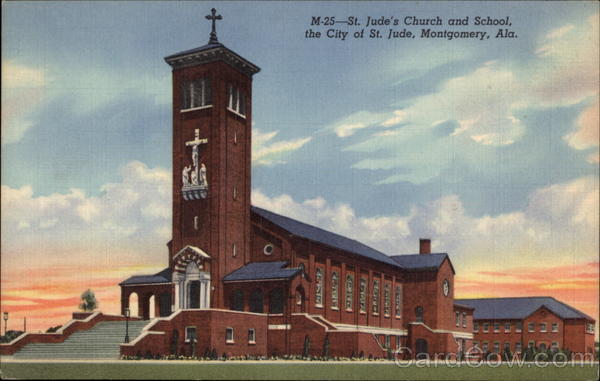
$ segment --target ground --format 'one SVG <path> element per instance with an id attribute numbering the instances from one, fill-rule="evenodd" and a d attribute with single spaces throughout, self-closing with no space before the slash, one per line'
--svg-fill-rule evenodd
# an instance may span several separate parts
<path id="1" fill-rule="evenodd" d="M 194 361 L 114 361 L 110 362 L 70 361 L 59 362 L 25 361 L 8 361 L 4 359 L 0 365 L 2 379 L 17 378 L 24 379 L 189 379 L 294 380 L 310 379 L 339 380 L 505 380 L 596 380 L 598 375 L 598 363 L 572 366 L 568 365 L 562 368 L 550 365 L 544 369 L 525 365 L 521 368 L 502 366 L 494 368 L 485 365 L 478 368 L 460 367 L 450 367 L 443 365 L 419 368 L 415 364 L 403 369 L 390 362 L 300 362 L 284 361 L 244 362 Z"/>

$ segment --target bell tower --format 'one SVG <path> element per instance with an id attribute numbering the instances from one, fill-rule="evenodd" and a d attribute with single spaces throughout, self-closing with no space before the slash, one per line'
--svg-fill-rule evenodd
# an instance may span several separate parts
<path id="1" fill-rule="evenodd" d="M 174 274 L 185 274 L 186 258 L 194 257 L 200 271 L 210 275 L 210 287 L 200 292 L 208 292 L 209 307 L 224 308 L 222 277 L 249 262 L 250 246 L 251 131 L 252 99 L 252 76 L 261 69 L 218 42 L 215 23 L 223 17 L 213 8 L 206 18 L 213 23 L 208 45 L 170 55 L 164 59 L 172 67 L 173 155 L 173 191 L 172 242 L 170 246 L 169 265 Z"/>

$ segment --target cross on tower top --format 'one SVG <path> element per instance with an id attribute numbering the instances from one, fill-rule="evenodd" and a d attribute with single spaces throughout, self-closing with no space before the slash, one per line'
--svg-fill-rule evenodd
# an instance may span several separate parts
<path id="1" fill-rule="evenodd" d="M 209 44 L 217 44 L 219 43 L 217 38 L 216 29 L 216 25 L 215 21 L 217 20 L 221 20 L 224 18 L 220 15 L 216 15 L 216 10 L 217 9 L 213 8 L 211 9 L 211 13 L 212 14 L 204 16 L 207 17 L 205 18 L 212 21 L 212 30 L 210 34 Z"/>

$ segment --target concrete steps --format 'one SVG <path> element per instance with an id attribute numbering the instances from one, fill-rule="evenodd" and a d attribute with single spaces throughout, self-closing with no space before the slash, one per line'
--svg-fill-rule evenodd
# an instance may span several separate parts
<path id="1" fill-rule="evenodd" d="M 118 359 L 120 356 L 120 344 L 123 343 L 125 335 L 125 321 L 117 321 L 115 322 L 101 322 L 88 330 L 76 332 L 71 335 L 63 343 L 34 343 L 26 345 L 12 356 L 18 359 Z M 141 332 L 144 326 L 148 324 L 148 321 L 129 321 L 129 335 L 130 341 L 134 340 Z"/>

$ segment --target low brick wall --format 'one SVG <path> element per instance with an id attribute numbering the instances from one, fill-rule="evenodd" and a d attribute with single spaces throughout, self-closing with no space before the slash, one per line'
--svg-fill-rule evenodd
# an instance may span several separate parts
<path id="1" fill-rule="evenodd" d="M 267 336 L 268 316 L 264 314 L 214 309 L 208 310 L 181 310 L 168 317 L 156 319 L 143 330 L 141 335 L 130 343 L 121 345 L 121 355 L 128 356 L 159 356 L 173 354 L 188 356 L 192 355 L 192 344 L 185 341 L 185 335 L 186 327 L 195 327 L 197 339 L 195 351 L 197 356 L 202 356 L 207 351 L 215 350 L 218 356 L 222 356 L 225 352 L 227 356 L 259 355 L 267 355 Z M 226 342 L 225 337 L 226 328 L 233 328 L 234 338 L 233 342 Z M 255 329 L 256 342 L 248 342 L 248 329 Z"/>
<path id="2" fill-rule="evenodd" d="M 12 355 L 26 345 L 32 343 L 60 343 L 65 341 L 72 333 L 89 329 L 101 322 L 106 321 L 123 321 L 126 317 L 119 315 L 105 315 L 100 312 L 94 313 L 73 313 L 74 319 L 64 325 L 59 331 L 52 333 L 25 333 L 14 340 L 10 343 L 0 344 L 0 355 Z M 76 319 L 76 317 L 85 317 L 82 319 Z M 131 320 L 140 320 L 135 318 Z"/>

